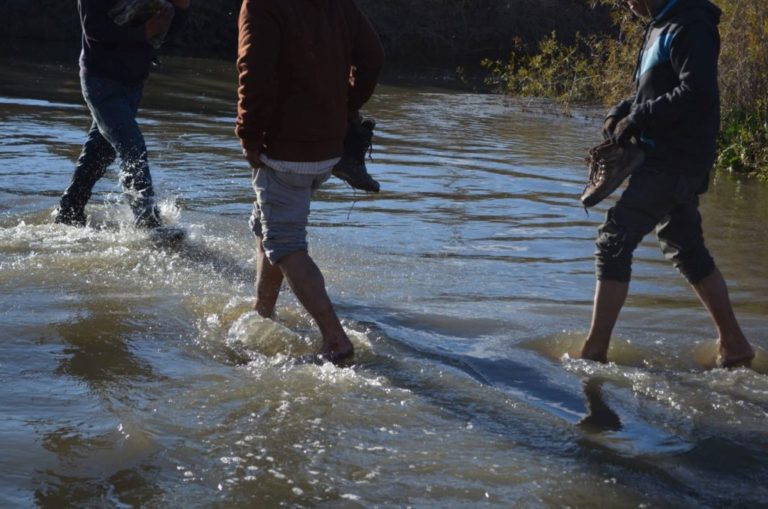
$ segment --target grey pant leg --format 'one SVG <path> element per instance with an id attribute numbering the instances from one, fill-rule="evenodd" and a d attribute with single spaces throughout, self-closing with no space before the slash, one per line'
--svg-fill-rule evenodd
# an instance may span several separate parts
<path id="1" fill-rule="evenodd" d="M 308 250 L 307 231 L 311 197 L 314 190 L 331 175 L 329 171 L 321 175 L 307 175 L 278 172 L 264 165 L 254 172 L 253 185 L 256 195 L 256 199 L 250 221 L 251 227 L 255 235 L 261 238 L 267 258 L 274 264 L 285 256 L 294 252 Z"/>

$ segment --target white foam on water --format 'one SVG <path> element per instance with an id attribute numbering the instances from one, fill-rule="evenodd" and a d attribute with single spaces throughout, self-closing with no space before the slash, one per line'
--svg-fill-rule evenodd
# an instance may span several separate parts
<path id="1" fill-rule="evenodd" d="M 236 320 L 229 329 L 226 338 L 226 343 L 231 346 L 242 346 L 247 349 L 269 357 L 273 357 L 280 354 L 285 355 L 299 355 L 310 353 L 313 349 L 319 347 L 309 338 L 301 335 L 274 320 L 261 317 L 257 312 L 248 312 Z"/>
<path id="2" fill-rule="evenodd" d="M 157 202 L 163 224 L 169 225 L 173 225 L 178 223 L 181 217 L 181 209 L 177 202 L 176 197 L 165 197 Z"/>

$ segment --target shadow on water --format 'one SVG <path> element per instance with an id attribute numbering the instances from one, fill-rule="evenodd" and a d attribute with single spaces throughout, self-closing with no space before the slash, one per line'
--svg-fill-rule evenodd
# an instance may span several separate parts
<path id="1" fill-rule="evenodd" d="M 556 382 L 538 365 L 542 359 L 527 359 L 521 351 L 522 360 L 492 359 L 425 348 L 385 333 L 386 325 L 366 322 L 365 327 L 393 348 L 388 353 L 361 356 L 356 368 L 385 377 L 394 385 L 411 391 L 452 413 L 458 418 L 494 434 L 521 440 L 519 446 L 557 456 L 582 458 L 585 467 L 600 475 L 610 474 L 627 482 L 630 478 L 637 489 L 664 494 L 662 498 L 673 507 L 692 504 L 701 507 L 754 507 L 755 501 L 764 500 L 764 488 L 758 487 L 740 502 L 733 498 L 752 483 L 768 476 L 768 449 L 736 440 L 697 436 L 695 429 L 688 434 L 668 429 L 664 422 L 642 414 L 625 403 L 613 406 L 613 391 L 622 389 L 604 377 L 594 376 L 571 380 L 566 384 Z M 420 368 L 425 363 L 446 367 L 492 390 L 480 390 L 480 396 L 465 386 L 450 384 L 444 376 L 437 379 Z M 555 418 L 559 425 L 541 427 L 539 421 L 522 415 L 513 408 L 521 401 L 533 408 Z"/>
<path id="2" fill-rule="evenodd" d="M 76 322 L 63 324 L 57 327 L 58 334 L 69 346 L 64 349 L 65 356 L 60 362 L 56 372 L 81 379 L 89 386 L 100 393 L 106 390 L 108 395 L 112 384 L 127 386 L 134 382 L 154 378 L 150 365 L 139 358 L 134 354 L 125 339 L 138 330 L 130 325 L 130 311 L 125 309 L 119 310 L 113 308 L 105 307 L 103 302 L 96 306 L 89 306 L 86 301 L 85 305 L 87 317 Z"/>
<path id="3" fill-rule="evenodd" d="M 611 409 L 606 403 L 603 397 L 602 391 L 602 387 L 605 382 L 598 378 L 589 378 L 583 382 L 583 390 L 586 397 L 588 414 L 577 423 L 585 432 L 592 433 L 597 433 L 607 431 L 620 431 L 623 427 L 621 420 L 618 414 Z"/>
<path id="4" fill-rule="evenodd" d="M 105 504 L 109 506 L 144 506 L 163 493 L 154 480 L 160 469 L 150 465 L 154 448 L 132 447 L 127 443 L 130 436 L 119 419 L 122 413 L 129 413 L 136 404 L 131 395 L 140 384 L 157 382 L 163 377 L 154 372 L 150 364 L 135 353 L 129 338 L 139 333 L 140 327 L 130 306 L 116 305 L 86 298 L 79 302 L 76 321 L 60 324 L 54 329 L 65 346 L 55 373 L 80 380 L 96 397 L 86 404 L 94 408 L 88 414 L 79 416 L 62 414 L 62 419 L 70 419 L 72 424 L 41 432 L 41 447 L 58 457 L 58 466 L 36 471 L 34 497 L 36 505 L 43 508 L 84 507 Z M 91 421 L 84 427 L 83 421 Z"/>
<path id="5" fill-rule="evenodd" d="M 204 242 L 186 240 L 178 246 L 167 247 L 184 259 L 199 265 L 211 271 L 221 277 L 235 283 L 247 284 L 255 282 L 256 271 L 242 266 L 242 261 L 222 251 L 206 246 Z"/>
<path id="6" fill-rule="evenodd" d="M 58 509 L 64 507 L 147 507 L 157 504 L 164 498 L 165 494 L 151 479 L 159 475 L 160 469 L 149 466 L 134 469 L 121 470 L 107 477 L 98 476 L 88 479 L 64 475 L 55 475 L 54 481 L 42 488 L 38 488 L 34 493 L 34 500 L 38 507 L 48 509 Z"/>
<path id="7" fill-rule="evenodd" d="M 47 226 L 27 231 L 19 222 L 40 227 L 66 183 L 88 122 L 74 69 L 25 60 L 5 67 L 0 79 L 0 120 L 6 135 L 0 143 L 8 168 L 0 195 L 0 224 L 15 229 L 2 253 L 17 330 L 50 332 L 62 341 L 51 370 L 57 377 L 30 397 L 29 415 L 44 414 L 30 426 L 19 417 L 15 434 L 45 450 L 32 460 L 19 446 L 3 465 L 28 463 L 8 492 L 32 478 L 34 503 L 42 507 L 150 507 L 167 505 L 176 495 L 204 506 L 227 505 L 232 495 L 216 485 L 228 472 L 245 479 L 252 471 L 218 464 L 234 450 L 266 456 L 251 484 L 244 483 L 233 504 L 271 492 L 275 504 L 321 500 L 325 482 L 333 490 L 357 488 L 368 505 L 470 506 L 468 493 L 480 493 L 471 506 L 483 505 L 489 492 L 532 491 L 531 506 L 594 507 L 615 494 L 628 506 L 709 507 L 767 506 L 768 446 L 759 419 L 765 411 L 765 384 L 745 376 L 712 376 L 681 357 L 698 333 L 676 333 L 673 326 L 699 331 L 699 318 L 677 284 L 659 272 L 658 252 L 638 251 L 636 293 L 629 302 L 613 367 L 575 367 L 560 359 L 588 317 L 594 228 L 600 219 L 586 216 L 576 204 L 583 174 L 580 152 L 598 126 L 521 114 L 490 97 L 440 94 L 383 85 L 369 107 L 380 123 L 376 133 L 377 155 L 369 167 L 387 189 L 358 202 L 350 215 L 350 192 L 333 181 L 319 195 L 313 215 L 321 253 L 341 313 L 375 348 L 361 348 L 355 372 L 385 379 L 385 392 L 358 391 L 354 372 L 343 390 L 332 382 L 315 391 L 314 366 L 245 378 L 238 352 L 228 352 L 226 325 L 245 313 L 254 277 L 244 225 L 251 194 L 230 124 L 233 113 L 232 64 L 170 60 L 150 81 L 142 119 L 160 189 L 179 195 L 193 234 L 178 246 L 152 250 L 139 234 L 68 235 Z M 764 330 L 765 261 L 753 254 L 765 251 L 764 190 L 721 181 L 702 202 L 718 260 L 734 275 L 736 300 L 756 337 Z M 24 310 L 24 293 L 54 294 L 69 285 L 80 291 L 79 310 L 46 329 L 51 309 Z M 212 484 L 183 478 L 172 455 L 181 447 L 199 448 L 179 463 L 207 469 Z M 167 412 L 159 423 L 148 402 L 160 394 L 185 400 Z M 422 442 L 428 455 L 450 450 L 425 471 L 410 470 Z M 393 411 L 390 426 L 402 426 L 388 443 L 376 435 L 380 417 Z M 269 471 L 274 467 L 303 483 L 301 496 Z M 562 474 L 583 472 L 589 486 L 574 488 Z M 113 178 L 102 181 L 96 200 L 114 194 Z M 227 388 L 210 382 L 210 369 L 222 369 Z M 293 447 L 316 440 L 333 454 Z M 354 437 L 377 450 L 360 452 L 343 435 Z M 16 358 L 21 370 L 39 377 L 39 368 Z M 496 480 L 482 476 L 494 464 L 504 471 Z M 316 334 L 302 314 L 298 333 Z M 364 417 L 356 420 L 335 412 L 340 406 Z M 212 423 L 201 429 L 196 416 L 207 413 Z M 538 465 L 515 477 L 514 468 L 530 463 Z M 649 323 L 649 311 L 666 313 L 657 323 Z M 655 356 L 640 344 L 658 340 Z M 187 381 L 205 388 L 190 397 Z M 446 492 L 423 495 L 428 483 Z M 399 458 L 381 444 L 406 449 Z M 77 280 L 80 274 L 98 279 L 95 285 Z M 425 432 L 435 421 L 440 440 Z M 383 413 L 364 418 L 378 402 Z M 400 387 L 416 396 L 401 402 Z M 159 267 L 144 267 L 144 258 L 157 260 Z M 168 349 L 168 336 L 185 345 Z M 338 498 L 339 505 L 355 507 L 356 501 Z M 126 422 L 131 440 L 116 429 Z M 389 460 L 389 470 L 370 472 Z M 155 278 L 153 287 L 135 277 Z"/>

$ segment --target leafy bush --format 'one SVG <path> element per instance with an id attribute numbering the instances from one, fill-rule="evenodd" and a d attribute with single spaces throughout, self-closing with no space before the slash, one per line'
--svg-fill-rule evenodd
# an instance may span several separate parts
<path id="1" fill-rule="evenodd" d="M 729 112 L 724 119 L 720 140 L 720 149 L 717 162 L 719 168 L 734 172 L 752 174 L 764 182 L 768 182 L 768 99 L 759 103 L 757 108 L 751 111 L 737 110 Z"/>
<path id="2" fill-rule="evenodd" d="M 763 181 L 768 183 L 768 2 L 753 2 L 734 0 L 718 2 L 725 15 L 721 24 L 722 44 L 720 66 L 720 80 L 724 111 L 718 167 L 731 171 L 755 175 Z"/>
<path id="3" fill-rule="evenodd" d="M 631 79 L 643 33 L 643 23 L 633 17 L 622 1 L 611 0 L 593 0 L 590 4 L 611 6 L 612 32 L 587 36 L 577 35 L 575 44 L 562 43 L 555 32 L 542 40 L 532 52 L 518 41 L 508 61 L 486 60 L 482 63 L 490 72 L 489 82 L 501 86 L 504 91 L 511 94 L 551 98 L 566 105 L 576 102 L 597 102 L 610 105 L 632 94 L 634 86 Z M 768 182 L 768 2 L 756 2 L 741 0 L 721 0 L 716 3 L 724 10 L 720 26 L 722 44 L 720 64 L 720 86 L 722 98 L 723 127 L 719 142 L 720 152 L 717 165 L 722 169 L 755 175 Z"/>

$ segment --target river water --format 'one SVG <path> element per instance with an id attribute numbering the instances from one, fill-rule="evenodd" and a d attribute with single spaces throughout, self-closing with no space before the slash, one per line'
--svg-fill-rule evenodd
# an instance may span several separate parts
<path id="1" fill-rule="evenodd" d="M 246 223 L 252 199 L 248 174 L 233 134 L 235 79 L 231 63 L 197 59 L 167 59 L 151 79 L 140 118 L 165 219 L 188 228 L 188 238 L 179 246 L 157 246 L 129 227 L 114 168 L 99 182 L 89 208 L 91 227 L 78 229 L 51 224 L 50 215 L 69 179 L 89 122 L 71 59 L 59 64 L 4 58 L 0 78 L 0 328 L 0 507 L 43 507 L 768 507 L 768 301 L 768 187 L 720 175 L 701 201 L 708 243 L 729 283 L 736 310 L 747 335 L 760 350 L 753 370 L 712 370 L 715 334 L 707 315 L 681 277 L 664 260 L 652 236 L 637 251 L 632 288 L 606 366 L 570 359 L 588 329 L 594 280 L 592 255 L 595 232 L 610 200 L 587 215 L 577 200 L 585 180 L 584 151 L 596 141 L 598 122 L 592 114 L 549 115 L 530 105 L 500 98 L 390 82 L 381 86 L 366 112 L 378 118 L 371 171 L 383 184 L 380 195 L 364 195 L 333 179 L 317 193 L 311 218 L 310 246 L 358 353 L 353 367 L 294 365 L 289 356 L 312 351 L 319 341 L 311 322 L 287 289 L 281 298 L 277 324 L 249 314 L 253 291 L 254 244 Z"/>

